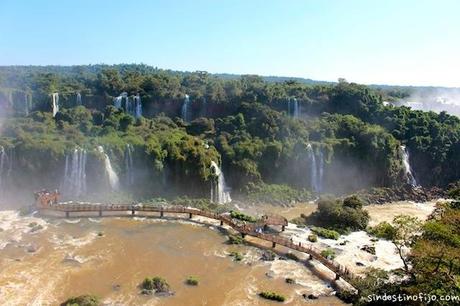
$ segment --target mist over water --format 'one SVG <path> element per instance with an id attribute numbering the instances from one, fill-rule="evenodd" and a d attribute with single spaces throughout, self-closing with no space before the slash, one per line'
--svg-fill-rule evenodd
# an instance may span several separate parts
<path id="1" fill-rule="evenodd" d="M 429 111 L 433 111 L 438 113 L 444 111 L 452 115 L 460 116 L 460 88 L 447 88 L 443 89 L 437 88 L 436 89 L 424 90 L 417 90 L 407 98 L 402 99 L 395 103 L 395 105 L 402 106 L 402 105 L 410 107 L 415 110 Z"/>

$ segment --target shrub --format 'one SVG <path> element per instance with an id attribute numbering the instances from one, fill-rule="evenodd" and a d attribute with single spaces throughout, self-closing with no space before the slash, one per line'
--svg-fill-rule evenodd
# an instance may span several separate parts
<path id="1" fill-rule="evenodd" d="M 199 279 L 197 277 L 193 276 L 189 276 L 186 280 L 187 281 L 185 281 L 187 285 L 196 286 L 199 284 Z"/>
<path id="2" fill-rule="evenodd" d="M 395 228 L 389 223 L 385 221 L 384 221 L 375 226 L 368 229 L 368 233 L 375 236 L 379 238 L 383 238 L 389 240 L 390 240 L 394 237 L 395 233 Z"/>
<path id="3" fill-rule="evenodd" d="M 257 219 L 251 216 L 245 214 L 241 212 L 235 211 L 231 211 L 230 214 L 231 217 L 242 221 L 245 221 L 253 223 L 257 221 Z"/>
<path id="4" fill-rule="evenodd" d="M 313 242 L 317 242 L 318 237 L 317 236 L 316 234 L 312 234 L 308 235 L 308 241 Z"/>
<path id="5" fill-rule="evenodd" d="M 333 230 L 326 229 L 321 227 L 313 227 L 312 226 L 311 231 L 315 233 L 319 236 L 324 238 L 337 240 L 340 238 L 340 234 L 337 232 Z"/>
<path id="6" fill-rule="evenodd" d="M 241 253 L 234 251 L 232 251 L 229 256 L 233 257 L 234 259 L 234 261 L 241 261 L 243 259 L 243 255 Z"/>
<path id="7" fill-rule="evenodd" d="M 259 293 L 259 296 L 266 299 L 276 301 L 283 302 L 287 299 L 284 296 L 274 292 L 266 291 L 264 291 Z"/>
<path id="8" fill-rule="evenodd" d="M 321 255 L 326 258 L 332 260 L 334 259 L 336 255 L 334 250 L 329 248 L 327 249 L 325 249 L 321 251 Z"/>
<path id="9" fill-rule="evenodd" d="M 154 276 L 156 277 L 148 278 L 150 277 L 145 278 L 143 282 L 141 284 L 141 288 L 148 291 L 163 292 L 169 292 L 170 288 L 170 286 L 165 279 L 161 278 L 162 277 Z"/>
<path id="10" fill-rule="evenodd" d="M 244 243 L 244 239 L 241 237 L 237 235 L 229 235 L 228 244 L 230 244 L 237 245 L 242 244 Z"/>
<path id="11" fill-rule="evenodd" d="M 96 306 L 100 305 L 100 301 L 98 297 L 93 295 L 81 295 L 79 296 L 70 298 L 61 304 L 61 306 Z"/>
<path id="12" fill-rule="evenodd" d="M 268 184 L 260 183 L 259 184 L 249 183 L 245 188 L 245 192 L 249 201 L 254 202 L 260 203 L 281 204 L 289 204 L 293 202 L 305 202 L 311 200 L 311 193 L 305 190 L 297 190 L 287 185 Z"/>

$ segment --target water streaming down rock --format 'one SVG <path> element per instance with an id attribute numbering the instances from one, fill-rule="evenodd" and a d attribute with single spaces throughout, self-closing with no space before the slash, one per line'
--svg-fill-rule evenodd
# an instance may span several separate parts
<path id="1" fill-rule="evenodd" d="M 142 115 L 142 106 L 141 99 L 139 94 L 137 94 L 134 98 L 134 114 L 135 118 L 140 118 Z"/>
<path id="2" fill-rule="evenodd" d="M 226 185 L 224 176 L 223 172 L 219 167 L 214 161 L 211 161 L 211 167 L 212 171 L 217 178 L 217 182 L 216 180 L 212 180 L 211 183 L 211 202 L 217 203 L 219 204 L 223 204 L 231 202 L 231 199 L 229 189 Z"/>
<path id="3" fill-rule="evenodd" d="M 14 150 L 12 149 L 7 150 L 2 146 L 0 146 L 0 196 L 8 189 L 7 185 L 8 181 L 11 176 L 13 169 L 13 160 Z"/>
<path id="4" fill-rule="evenodd" d="M 53 116 L 54 118 L 58 111 L 59 113 L 59 94 L 57 93 L 53 93 L 52 96 L 52 110 Z"/>
<path id="5" fill-rule="evenodd" d="M 76 104 L 77 106 L 82 105 L 82 101 L 81 94 L 78 92 L 77 91 L 76 98 Z"/>
<path id="6" fill-rule="evenodd" d="M 124 107 L 126 112 L 129 106 L 129 101 L 128 94 L 125 92 L 124 92 L 119 95 L 119 96 L 114 98 L 114 102 L 113 102 L 115 107 L 119 109 L 122 109 L 123 107 L 123 99 L 125 99 L 125 103 Z"/>
<path id="7" fill-rule="evenodd" d="M 293 117 L 297 119 L 300 115 L 300 111 L 298 102 L 296 98 L 294 97 L 290 97 L 288 100 L 288 114 Z"/>
<path id="8" fill-rule="evenodd" d="M 318 160 L 315 153 L 310 143 L 307 146 L 308 172 L 309 170 L 310 187 L 313 191 L 320 194 L 323 190 L 324 162 L 324 156 L 322 150 L 319 149 Z"/>
<path id="9" fill-rule="evenodd" d="M 114 170 L 113 170 L 109 156 L 104 152 L 104 148 L 102 146 L 98 146 L 97 148 L 98 152 L 102 154 L 104 159 L 104 164 L 106 173 L 109 183 L 110 186 L 113 191 L 115 191 L 119 190 L 119 180 L 118 176 Z"/>
<path id="10" fill-rule="evenodd" d="M 79 197 L 86 194 L 86 171 L 87 151 L 83 149 L 79 148 L 75 148 L 72 153 L 66 155 L 65 163 L 64 178 L 63 184 L 61 188 L 64 195 L 73 196 Z"/>
<path id="11" fill-rule="evenodd" d="M 188 122 L 189 122 L 191 118 L 190 117 L 190 108 L 189 110 L 190 104 L 190 99 L 189 95 L 186 94 L 184 100 L 181 111 L 181 116 L 183 121 Z"/>
<path id="12" fill-rule="evenodd" d="M 134 179 L 133 157 L 134 149 L 132 145 L 127 143 L 124 156 L 125 161 L 125 165 L 126 177 L 125 176 L 127 186 L 131 186 L 134 185 L 135 180 Z"/>
<path id="13" fill-rule="evenodd" d="M 402 156 L 406 179 L 407 179 L 407 183 L 413 186 L 418 186 L 417 182 L 413 173 L 412 169 L 410 165 L 409 157 L 409 152 L 405 145 L 401 145 L 400 147 L 400 151 Z"/>
<path id="14" fill-rule="evenodd" d="M 28 116 L 29 114 L 30 109 L 31 105 L 31 99 L 32 97 L 30 93 L 26 92 L 24 94 L 24 112 L 25 116 Z"/>

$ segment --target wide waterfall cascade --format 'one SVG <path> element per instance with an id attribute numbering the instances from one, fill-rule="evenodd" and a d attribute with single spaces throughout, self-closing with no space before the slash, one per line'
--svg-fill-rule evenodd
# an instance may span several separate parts
<path id="1" fill-rule="evenodd" d="M 78 92 L 77 91 L 76 98 L 76 104 L 77 106 L 82 105 L 82 98 L 80 93 Z"/>
<path id="2" fill-rule="evenodd" d="M 418 186 L 417 182 L 413 173 L 412 169 L 410 165 L 410 159 L 409 152 L 405 145 L 401 145 L 400 147 L 400 151 L 403 159 L 403 164 L 407 181 L 407 183 L 413 186 Z"/>
<path id="3" fill-rule="evenodd" d="M 123 99 L 125 99 L 125 103 L 124 107 L 126 112 L 129 106 L 129 98 L 127 93 L 126 92 L 122 92 L 118 97 L 115 97 L 113 102 L 115 107 L 119 109 L 122 109 L 123 107 Z"/>
<path id="4" fill-rule="evenodd" d="M 142 106 L 141 99 L 138 93 L 134 98 L 134 114 L 135 118 L 140 118 L 142 115 Z"/>
<path id="5" fill-rule="evenodd" d="M 215 176 L 217 176 L 217 182 L 213 180 L 211 182 L 211 202 L 222 204 L 228 203 L 232 201 L 230 194 L 229 189 L 226 185 L 224 176 L 223 172 L 219 167 L 214 161 L 211 161 L 211 168 Z"/>
<path id="6" fill-rule="evenodd" d="M 310 186 L 313 191 L 317 193 L 321 193 L 323 189 L 324 163 L 324 156 L 322 150 L 319 151 L 318 160 L 315 153 L 310 143 L 307 146 L 307 154 L 309 174 L 310 182 Z"/>
<path id="7" fill-rule="evenodd" d="M 190 99 L 189 95 L 186 94 L 184 100 L 181 111 L 181 117 L 183 121 L 188 122 L 190 121 Z"/>
<path id="8" fill-rule="evenodd" d="M 53 93 L 52 96 L 52 110 L 53 116 L 54 118 L 58 111 L 59 113 L 59 94 L 57 93 Z"/>
<path id="9" fill-rule="evenodd" d="M 299 103 L 295 97 L 290 97 L 288 100 L 288 115 L 289 115 L 295 118 L 298 118 L 300 115 Z"/>
<path id="10" fill-rule="evenodd" d="M 119 190 L 119 180 L 118 176 L 114 170 L 113 170 L 109 156 L 104 152 L 104 148 L 102 146 L 98 146 L 97 148 L 98 152 L 102 154 L 104 158 L 104 163 L 106 174 L 108 178 L 109 182 L 109 184 L 112 190 L 115 191 Z"/>
<path id="11" fill-rule="evenodd" d="M 134 185 L 135 180 L 134 179 L 133 157 L 134 149 L 132 145 L 127 143 L 124 155 L 125 164 L 126 178 L 125 176 L 127 186 L 131 186 Z"/>
<path id="12" fill-rule="evenodd" d="M 71 154 L 67 154 L 65 160 L 65 164 L 64 179 L 63 184 L 61 188 L 65 195 L 76 196 L 81 196 L 86 194 L 87 185 L 86 184 L 86 171 L 87 151 L 83 149 L 79 148 L 75 148 Z"/>

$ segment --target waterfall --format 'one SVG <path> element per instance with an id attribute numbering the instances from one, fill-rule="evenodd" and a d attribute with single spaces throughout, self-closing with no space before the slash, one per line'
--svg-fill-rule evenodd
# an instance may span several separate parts
<path id="1" fill-rule="evenodd" d="M 6 149 L 2 146 L 0 146 L 0 195 L 5 189 L 6 191 L 6 184 L 12 172 L 13 168 L 13 149 L 12 149 L 8 152 L 11 154 L 8 154 Z"/>
<path id="2" fill-rule="evenodd" d="M 317 193 L 321 193 L 323 190 L 324 162 L 324 158 L 323 151 L 320 149 L 318 153 L 318 158 L 316 155 L 310 143 L 307 146 L 308 172 L 309 170 L 310 187 L 313 192 Z"/>
<path id="3" fill-rule="evenodd" d="M 82 100 L 81 95 L 78 91 L 77 93 L 76 98 L 76 104 L 77 106 L 82 105 Z"/>
<path id="4" fill-rule="evenodd" d="M 115 97 L 114 100 L 114 105 L 117 109 L 121 109 L 122 107 L 122 99 L 123 97 L 121 96 L 117 96 L 119 97 Z"/>
<path id="5" fill-rule="evenodd" d="M 66 154 L 65 161 L 64 179 L 63 184 L 61 188 L 65 195 L 76 196 L 78 197 L 86 194 L 86 169 L 87 151 L 83 149 L 79 148 L 75 148 L 71 154 Z"/>
<path id="6" fill-rule="evenodd" d="M 294 97 L 290 97 L 288 100 L 288 115 L 293 116 L 291 117 L 298 118 L 300 115 L 300 110 L 298 102 L 296 98 Z"/>
<path id="7" fill-rule="evenodd" d="M 183 120 L 183 121 L 188 122 L 190 121 L 190 112 L 189 108 L 190 100 L 189 95 L 186 94 L 185 97 L 182 107 L 181 112 L 181 116 Z"/>
<path id="8" fill-rule="evenodd" d="M 110 186 L 113 191 L 117 191 L 119 188 L 119 180 L 118 176 L 114 170 L 113 170 L 109 156 L 104 152 L 104 148 L 102 146 L 98 146 L 97 148 L 98 152 L 102 154 L 104 158 L 104 163 L 106 174 L 108 178 Z"/>
<path id="9" fill-rule="evenodd" d="M 53 116 L 54 118 L 58 111 L 59 113 L 59 94 L 57 93 L 53 93 L 52 96 L 52 110 Z"/>
<path id="10" fill-rule="evenodd" d="M 135 118 L 140 118 L 142 115 L 142 106 L 141 99 L 138 93 L 134 98 L 134 114 Z"/>
<path id="11" fill-rule="evenodd" d="M 28 116 L 29 115 L 29 111 L 31 102 L 30 99 L 31 101 L 30 97 L 31 98 L 30 94 L 26 92 L 25 94 L 24 92 L 24 112 L 25 116 Z"/>
<path id="12" fill-rule="evenodd" d="M 407 183 L 415 187 L 416 186 L 418 186 L 409 161 L 409 152 L 405 145 L 401 145 L 400 147 L 400 151 L 403 158 L 403 163 L 405 174 L 407 181 Z"/>
<path id="13" fill-rule="evenodd" d="M 133 158 L 132 153 L 133 155 L 134 150 L 133 146 L 131 144 L 127 144 L 126 146 L 124 158 L 125 160 L 126 182 L 126 186 L 130 186 L 134 185 L 134 175 L 133 162 Z"/>
<path id="14" fill-rule="evenodd" d="M 214 181 L 216 180 L 212 180 L 211 187 L 211 202 L 217 203 L 220 204 L 224 204 L 232 201 L 231 200 L 229 189 L 226 185 L 224 176 L 223 172 L 219 167 L 214 161 L 211 161 L 211 168 L 213 172 L 213 173 L 217 178 L 217 182 Z"/>
<path id="15" fill-rule="evenodd" d="M 323 191 L 323 185 L 324 167 L 324 158 L 323 151 L 320 147 L 319 155 L 318 170 L 318 180 L 317 185 L 318 187 L 317 192 L 320 193 Z"/>

